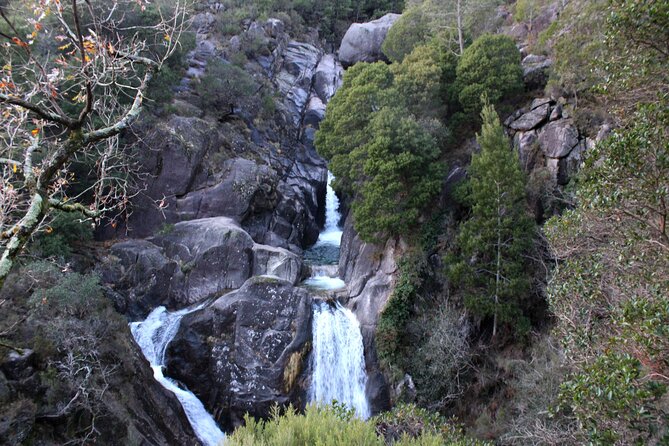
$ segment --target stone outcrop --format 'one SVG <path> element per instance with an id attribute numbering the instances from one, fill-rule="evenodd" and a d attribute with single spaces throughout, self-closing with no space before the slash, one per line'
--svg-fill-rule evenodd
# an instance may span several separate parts
<path id="1" fill-rule="evenodd" d="M 231 219 L 224 217 L 216 217 L 178 223 L 149 240 L 126 240 L 111 247 L 111 254 L 100 268 L 102 280 L 114 290 L 114 301 L 120 311 L 133 317 L 141 317 L 157 306 L 164 305 L 170 309 L 180 308 L 240 287 L 253 275 L 271 275 L 296 285 L 302 278 L 302 259 L 286 249 L 256 244 L 248 233 Z"/>
<path id="2" fill-rule="evenodd" d="M 354 312 L 360 324 L 365 350 L 365 358 L 368 375 L 367 396 L 374 413 L 387 409 L 390 405 L 388 386 L 384 377 L 379 368 L 375 344 L 375 332 L 379 317 L 391 294 L 394 284 L 394 275 L 397 269 L 395 260 L 406 247 L 401 241 L 388 240 L 383 247 L 362 241 L 354 230 L 352 217 L 350 214 L 345 223 L 342 239 L 339 266 L 339 275 L 347 283 L 348 299 L 347 306 Z"/>
<path id="3" fill-rule="evenodd" d="M 349 27 L 342 40 L 338 55 L 341 62 L 344 67 L 350 66 L 358 62 L 375 62 L 381 60 L 387 60 L 381 49 L 383 43 L 388 31 L 395 22 L 401 16 L 398 14 L 389 13 L 378 19 L 370 22 L 353 24 Z"/>
<path id="4" fill-rule="evenodd" d="M 312 299 L 305 289 L 294 287 L 288 282 L 269 277 L 254 277 L 245 283 L 243 287 L 219 298 L 210 306 L 184 317 L 178 333 L 167 349 L 167 374 L 185 383 L 201 400 L 221 425 L 230 428 L 241 424 L 245 412 L 257 417 L 268 417 L 270 408 L 275 404 L 286 405 L 290 403 L 303 408 L 306 385 L 301 376 L 308 353 L 311 335 Z"/>

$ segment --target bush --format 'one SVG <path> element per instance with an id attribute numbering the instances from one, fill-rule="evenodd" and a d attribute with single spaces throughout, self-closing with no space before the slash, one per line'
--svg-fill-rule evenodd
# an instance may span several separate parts
<path id="1" fill-rule="evenodd" d="M 369 446 L 383 446 L 383 440 L 377 436 L 373 424 L 352 417 L 351 413 L 338 406 L 308 406 L 304 415 L 300 415 L 290 406 L 282 415 L 278 407 L 273 408 L 271 419 L 264 421 L 258 421 L 247 415 L 245 419 L 245 426 L 239 428 L 225 441 L 228 446 L 248 446 L 257 445 L 272 446 L 276 445 L 307 446 L 315 445 L 328 446 L 352 445 Z"/>
<path id="2" fill-rule="evenodd" d="M 55 257 L 66 258 L 72 255 L 72 245 L 76 243 L 89 241 L 93 239 L 92 223 L 82 218 L 81 214 L 74 212 L 59 212 L 54 212 L 55 216 L 45 231 L 37 237 L 32 247 L 33 250 L 43 257 Z"/>
<path id="3" fill-rule="evenodd" d="M 463 109 L 469 114 L 476 115 L 481 111 L 482 106 L 481 97 L 485 94 L 493 105 L 505 98 L 521 93 L 524 87 L 520 62 L 520 54 L 513 40 L 509 36 L 487 34 L 478 38 L 470 47 L 466 48 L 458 63 L 456 71 L 456 89 L 459 93 L 458 98 Z"/>
<path id="4" fill-rule="evenodd" d="M 392 62 L 401 62 L 405 56 L 412 52 L 414 48 L 426 42 L 430 33 L 428 25 L 428 21 L 422 8 L 418 7 L 414 7 L 405 11 L 389 30 L 385 39 L 382 45 L 382 51 Z"/>
<path id="5" fill-rule="evenodd" d="M 200 80 L 200 82 L 197 86 L 197 90 L 202 102 L 202 106 L 205 111 L 217 111 L 223 115 L 233 114 L 235 107 L 239 107 L 248 102 L 251 98 L 257 89 L 257 85 L 247 72 L 237 66 L 231 64 L 221 60 L 213 60 L 208 63 L 205 74 Z"/>

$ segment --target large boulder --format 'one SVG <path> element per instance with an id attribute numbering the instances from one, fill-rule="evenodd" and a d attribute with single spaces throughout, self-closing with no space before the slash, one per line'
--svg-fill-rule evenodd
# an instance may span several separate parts
<path id="1" fill-rule="evenodd" d="M 131 240 L 123 241 L 112 246 L 110 255 L 103 262 L 99 268 L 103 283 L 114 290 L 110 292 L 118 310 L 134 319 L 144 317 L 151 309 L 163 304 L 169 309 L 177 309 L 240 287 L 253 275 L 271 275 L 294 284 L 300 283 L 303 275 L 303 265 L 300 257 L 286 249 L 254 243 L 250 235 L 233 220 L 225 217 L 216 217 L 178 223 L 148 240 Z"/>
<path id="2" fill-rule="evenodd" d="M 304 407 L 306 383 L 301 377 L 308 353 L 311 336 L 312 298 L 305 289 L 294 287 L 288 282 L 263 276 L 250 279 L 238 290 L 222 296 L 210 306 L 185 316 L 181 323 L 179 331 L 166 352 L 168 374 L 186 384 L 203 402 L 208 411 L 214 415 L 219 423 L 229 429 L 241 424 L 245 413 L 258 417 L 267 417 L 272 406 L 292 404 L 297 407 Z"/>
<path id="3" fill-rule="evenodd" d="M 378 19 L 367 23 L 358 23 L 352 24 L 344 35 L 339 51 L 339 59 L 344 67 L 350 66 L 358 62 L 375 62 L 381 60 L 387 60 L 381 49 L 383 43 L 390 28 L 401 15 L 390 13 Z"/>
<path id="4" fill-rule="evenodd" d="M 542 128 L 539 133 L 538 139 L 538 143 L 541 149 L 548 158 L 562 158 L 567 156 L 573 148 L 577 146 L 579 142 L 579 134 L 571 119 L 560 119 L 551 122 Z"/>

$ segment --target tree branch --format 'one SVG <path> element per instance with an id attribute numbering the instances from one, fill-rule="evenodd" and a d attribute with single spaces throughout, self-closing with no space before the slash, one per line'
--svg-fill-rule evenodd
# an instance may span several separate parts
<path id="1" fill-rule="evenodd" d="M 68 212 L 79 212 L 90 218 L 97 218 L 102 214 L 102 210 L 92 210 L 88 208 L 80 203 L 67 203 L 50 197 L 49 202 L 50 207 L 63 211 Z"/>
<path id="2" fill-rule="evenodd" d="M 63 125 L 69 128 L 75 128 L 78 122 L 70 118 L 45 110 L 38 106 L 22 99 L 2 93 L 0 93 L 0 102 L 19 106 L 36 114 L 43 119 Z"/>

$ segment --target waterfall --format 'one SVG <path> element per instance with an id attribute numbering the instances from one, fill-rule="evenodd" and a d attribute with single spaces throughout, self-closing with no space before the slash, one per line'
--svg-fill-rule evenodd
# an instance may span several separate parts
<path id="1" fill-rule="evenodd" d="M 155 379 L 164 387 L 175 394 L 182 406 L 197 436 L 205 446 L 214 446 L 221 445 L 225 437 L 224 433 L 220 430 L 212 416 L 208 413 L 199 399 L 192 393 L 179 387 L 178 383 L 163 374 L 165 352 L 168 345 L 177 333 L 182 318 L 187 314 L 202 308 L 205 304 L 201 304 L 194 307 L 184 309 L 174 312 L 168 312 L 164 306 L 156 307 L 144 321 L 131 323 L 130 326 L 132 335 L 152 367 Z"/>
<path id="2" fill-rule="evenodd" d="M 358 417 L 365 419 L 371 415 L 365 392 L 367 378 L 365 367 L 363 342 L 359 324 L 354 314 L 349 310 L 337 303 L 334 307 L 325 302 L 314 303 L 313 330 L 313 371 L 311 384 L 309 392 L 309 400 L 317 402 L 330 403 L 335 400 L 356 411 Z"/>
<path id="3" fill-rule="evenodd" d="M 355 410 L 357 416 L 364 419 L 370 417 L 370 410 L 365 393 L 367 378 L 365 366 L 363 341 L 359 324 L 355 315 L 338 303 L 332 304 L 318 300 L 313 307 L 313 324 L 312 377 L 308 395 L 309 401 L 328 404 L 335 400 Z M 338 275 L 338 262 L 342 231 L 338 226 L 340 219 L 338 199 L 330 184 L 334 178 L 329 172 L 326 199 L 326 222 L 317 242 L 304 256 L 310 261 L 312 274 L 303 284 L 311 288 L 328 292 L 345 288 L 345 283 Z"/>

